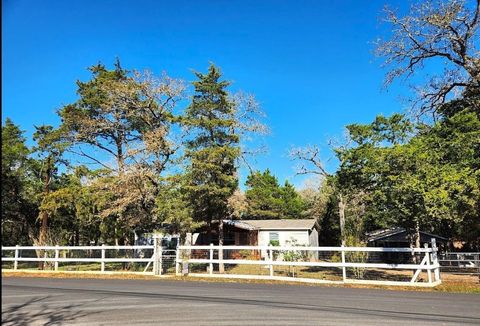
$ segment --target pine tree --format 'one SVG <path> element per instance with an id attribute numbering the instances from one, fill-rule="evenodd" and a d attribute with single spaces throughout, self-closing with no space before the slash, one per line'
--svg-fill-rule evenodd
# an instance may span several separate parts
<path id="1" fill-rule="evenodd" d="M 282 188 L 276 178 L 267 168 L 263 173 L 258 171 L 251 173 L 248 177 L 246 183 L 248 188 L 245 193 L 248 207 L 247 214 L 247 219 L 290 219 L 301 218 L 307 207 L 300 195 L 287 180 Z"/>
<path id="2" fill-rule="evenodd" d="M 282 218 L 282 198 L 281 188 L 276 177 L 267 169 L 263 173 L 258 171 L 252 173 L 247 177 L 246 185 L 248 188 L 245 194 L 248 203 L 247 218 L 250 219 L 277 219 Z"/>
<path id="3" fill-rule="evenodd" d="M 282 209 L 282 218 L 291 219 L 301 218 L 306 208 L 306 204 L 305 203 L 293 185 L 286 181 L 284 185 L 281 189 Z"/>
<path id="4" fill-rule="evenodd" d="M 186 155 L 189 160 L 189 164 L 187 172 L 189 181 L 187 187 L 192 208 L 194 221 L 206 223 L 210 230 L 213 221 L 221 221 L 229 215 L 228 199 L 232 196 L 238 185 L 236 161 L 240 154 L 239 143 L 239 137 L 234 132 L 236 123 L 234 104 L 230 101 L 226 89 L 230 82 L 220 80 L 222 74 L 216 66 L 210 65 L 207 74 L 195 73 L 198 79 L 193 83 L 195 90 L 191 105 L 187 108 L 184 121 L 188 131 L 192 138 L 186 143 Z M 219 223 L 220 227 L 219 232 L 220 238 L 223 232 L 222 223 Z"/>

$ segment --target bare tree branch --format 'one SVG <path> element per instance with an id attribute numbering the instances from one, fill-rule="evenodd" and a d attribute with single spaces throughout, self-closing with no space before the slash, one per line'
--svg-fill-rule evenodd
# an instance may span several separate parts
<path id="1" fill-rule="evenodd" d="M 409 80 L 429 63 L 438 59 L 443 60 L 444 70 L 427 78 L 416 86 L 417 96 L 413 103 L 421 115 L 430 112 L 435 113 L 439 106 L 455 98 L 464 91 L 466 87 L 480 87 L 480 63 L 478 46 L 479 42 L 478 30 L 479 24 L 480 0 L 471 1 L 467 0 L 428 0 L 420 2 L 412 7 L 408 15 L 401 17 L 393 10 L 389 8 L 385 9 L 386 16 L 385 21 L 392 26 L 392 34 L 388 40 L 378 40 L 376 52 L 378 56 L 385 58 L 384 66 L 390 69 L 386 75 L 385 86 L 389 85 L 395 80 L 401 77 L 405 80 Z"/>

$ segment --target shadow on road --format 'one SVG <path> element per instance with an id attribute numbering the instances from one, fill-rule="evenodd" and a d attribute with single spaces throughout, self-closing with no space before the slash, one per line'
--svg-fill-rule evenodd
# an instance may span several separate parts
<path id="1" fill-rule="evenodd" d="M 49 307 L 48 303 L 42 302 L 51 297 L 52 296 L 44 296 L 46 297 L 33 298 L 23 303 L 5 308 L 2 305 L 2 325 L 30 325 L 34 324 L 51 325 L 61 325 L 68 324 L 79 318 L 86 316 L 87 314 L 78 309 L 81 305 L 68 304 L 62 305 L 56 305 L 53 307 Z"/>
<path id="2" fill-rule="evenodd" d="M 433 313 L 416 312 L 379 309 L 326 305 L 321 303 L 312 302 L 308 304 L 302 303 L 262 300 L 246 299 L 227 297 L 217 297 L 190 295 L 159 293 L 137 292 L 132 292 L 102 289 L 76 289 L 34 286 L 28 288 L 56 290 L 63 292 L 80 293 L 89 293 L 93 295 L 100 295 L 104 297 L 118 296 L 147 298 L 156 299 L 163 299 L 169 301 L 183 301 L 186 306 L 190 302 L 197 303 L 201 302 L 212 303 L 227 304 L 232 307 L 243 305 L 259 306 L 267 308 L 276 308 L 298 310 L 316 312 L 334 312 L 344 314 L 358 315 L 384 318 L 402 320 L 422 321 L 426 322 L 471 324 L 480 325 L 480 318 L 458 315 L 452 315 Z M 77 318 L 82 316 L 69 316 L 68 312 L 73 307 L 65 305 L 64 310 L 65 318 Z M 8 285 L 8 287 L 24 287 L 19 285 Z M 47 325 L 53 325 L 56 323 L 51 323 Z"/>

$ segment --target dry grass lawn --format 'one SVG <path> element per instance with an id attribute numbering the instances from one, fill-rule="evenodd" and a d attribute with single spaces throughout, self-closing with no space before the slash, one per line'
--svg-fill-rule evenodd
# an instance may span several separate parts
<path id="1" fill-rule="evenodd" d="M 221 282 L 234 283 L 238 282 L 245 283 L 278 284 L 278 283 L 287 284 L 298 285 L 298 282 L 288 282 L 272 280 L 224 279 L 226 278 L 196 277 L 182 277 L 170 275 L 160 277 L 146 274 L 142 274 L 115 272 L 105 274 L 101 274 L 97 272 L 65 272 L 37 271 L 31 270 L 29 271 L 2 271 L 2 277 L 35 277 L 58 278 L 85 278 L 108 279 L 136 279 L 156 281 L 168 281 L 172 280 L 181 281 Z M 329 284 L 301 283 L 306 286 L 338 286 L 352 288 L 366 288 L 385 289 L 403 291 L 427 291 L 442 292 L 471 293 L 480 294 L 480 284 L 477 276 L 457 275 L 442 273 L 442 284 L 432 288 L 424 287 L 398 286 L 368 285 L 346 284 L 345 285 Z M 232 274 L 232 270 L 228 271 Z M 233 272 L 240 272 L 240 270 Z"/>

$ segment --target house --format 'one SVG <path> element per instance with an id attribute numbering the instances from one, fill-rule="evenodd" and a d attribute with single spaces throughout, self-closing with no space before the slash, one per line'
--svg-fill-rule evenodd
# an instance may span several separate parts
<path id="1" fill-rule="evenodd" d="M 371 232 L 367 234 L 367 240 L 368 246 L 375 247 L 410 247 L 411 241 L 411 233 L 402 227 L 393 227 L 395 228 L 384 229 Z M 444 237 L 426 232 L 420 230 L 420 243 L 422 248 L 425 243 L 430 244 L 433 237 L 436 241 L 438 247 L 447 245 L 448 239 Z"/>
<path id="2" fill-rule="evenodd" d="M 273 241 L 281 246 L 295 245 L 318 246 L 319 225 L 315 219 L 271 219 L 269 220 L 224 220 L 224 245 L 245 245 L 266 246 Z M 193 243 L 196 245 L 203 245 L 211 243 L 218 244 L 218 222 L 217 225 L 212 227 L 210 233 L 202 231 L 193 235 Z"/>

